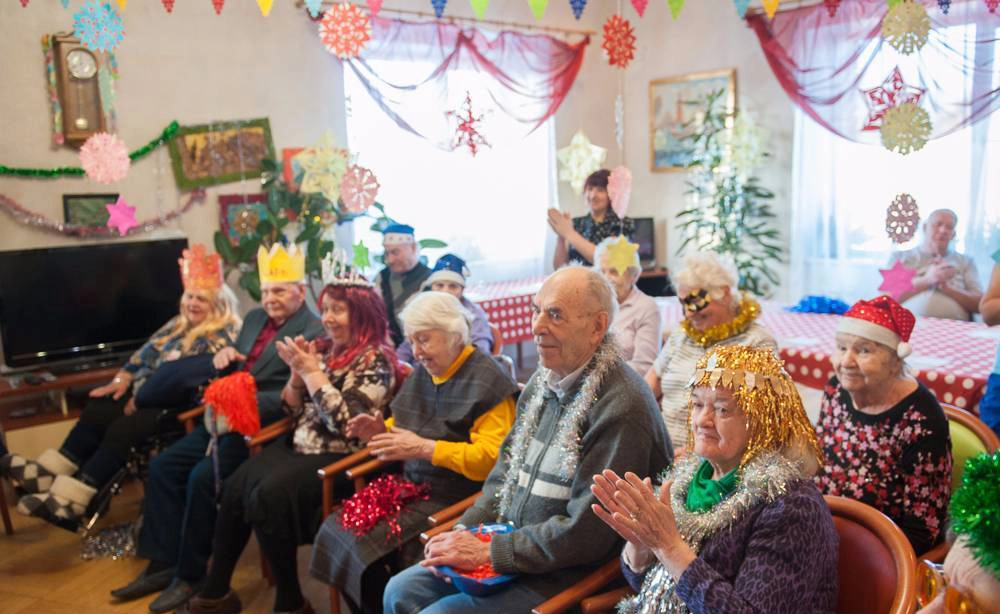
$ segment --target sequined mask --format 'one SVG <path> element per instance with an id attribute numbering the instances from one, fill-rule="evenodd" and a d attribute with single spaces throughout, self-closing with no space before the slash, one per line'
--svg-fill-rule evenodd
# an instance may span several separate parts
<path id="1" fill-rule="evenodd" d="M 690 316 L 695 313 L 701 312 L 711 304 L 712 300 L 707 291 L 703 289 L 699 289 L 688 294 L 680 299 L 685 315 Z"/>

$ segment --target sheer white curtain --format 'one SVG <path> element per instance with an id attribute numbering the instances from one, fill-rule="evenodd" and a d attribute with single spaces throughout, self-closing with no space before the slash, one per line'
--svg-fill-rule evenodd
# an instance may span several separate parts
<path id="1" fill-rule="evenodd" d="M 992 267 L 991 253 L 1000 247 L 1000 118 L 995 114 L 974 125 L 932 141 L 919 151 L 903 156 L 876 145 L 854 143 L 829 132 L 800 110 L 796 110 L 792 192 L 793 208 L 791 243 L 791 291 L 793 299 L 810 293 L 837 297 L 849 302 L 877 294 L 881 279 L 877 269 L 885 267 L 892 251 L 911 248 L 922 238 L 920 233 L 909 243 L 895 247 L 885 234 L 885 210 L 897 194 L 908 193 L 915 197 L 923 217 L 936 208 L 950 208 L 958 214 L 959 221 L 954 249 L 974 257 L 984 284 Z M 984 54 L 998 54 L 1000 47 L 994 44 L 970 45 L 970 41 L 996 38 L 994 32 L 977 32 L 974 24 L 966 26 L 953 26 L 940 33 L 980 64 Z M 874 76 L 858 84 L 859 90 L 874 87 L 898 64 L 906 80 L 908 57 L 883 44 L 868 73 Z M 940 79 L 953 79 L 946 85 L 971 97 L 1000 87 L 1000 73 L 973 81 L 945 69 L 937 73 Z"/>

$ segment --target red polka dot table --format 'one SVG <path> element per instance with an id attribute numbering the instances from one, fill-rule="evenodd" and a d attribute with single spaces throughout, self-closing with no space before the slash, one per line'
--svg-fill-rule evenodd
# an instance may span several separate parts
<path id="1" fill-rule="evenodd" d="M 532 278 L 473 285 L 466 290 L 465 295 L 468 299 L 480 305 L 487 314 L 490 322 L 500 328 L 505 345 L 517 344 L 518 365 L 522 363 L 522 353 L 521 342 L 532 340 L 531 325 L 531 301 L 543 282 L 544 275 Z"/>
<path id="2" fill-rule="evenodd" d="M 909 341 L 914 351 L 906 360 L 918 379 L 941 401 L 978 412 L 978 404 L 984 393 L 988 377 L 992 370 L 1000 336 L 983 324 L 933 318 L 919 318 Z M 821 388 L 833 374 L 830 359 L 834 346 L 835 329 L 840 316 L 789 312 L 776 303 L 763 303 L 760 322 L 770 330 L 778 342 L 780 353 L 792 378 L 799 383 L 812 388 Z M 681 308 L 676 298 L 656 299 L 664 310 L 666 328 L 672 328 L 681 319 Z"/>

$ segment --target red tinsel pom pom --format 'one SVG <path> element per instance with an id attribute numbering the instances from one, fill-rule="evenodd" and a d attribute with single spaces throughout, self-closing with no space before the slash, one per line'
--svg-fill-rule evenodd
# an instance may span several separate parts
<path id="1" fill-rule="evenodd" d="M 254 379 L 248 372 L 240 371 L 213 381 L 205 391 L 203 399 L 217 414 L 225 417 L 232 431 L 241 433 L 245 436 L 252 436 L 260 432 L 260 422 L 257 401 L 257 387 Z"/>
<path id="2" fill-rule="evenodd" d="M 397 475 L 389 474 L 380 476 L 371 482 L 363 489 L 344 502 L 339 516 L 340 526 L 360 537 L 366 535 L 384 518 L 388 526 L 387 540 L 393 536 L 401 538 L 401 528 L 398 522 L 398 517 L 405 505 L 414 500 L 426 500 L 429 496 L 429 487 L 425 484 L 417 485 Z"/>

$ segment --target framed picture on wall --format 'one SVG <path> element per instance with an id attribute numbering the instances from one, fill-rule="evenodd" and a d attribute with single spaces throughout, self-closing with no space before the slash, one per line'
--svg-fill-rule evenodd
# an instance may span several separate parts
<path id="1" fill-rule="evenodd" d="M 66 224 L 84 226 L 106 226 L 109 216 L 106 205 L 113 204 L 117 201 L 119 194 L 63 194 L 63 206 L 64 220 Z"/>
<path id="2" fill-rule="evenodd" d="M 649 116 L 650 170 L 654 172 L 673 172 L 687 170 L 693 153 L 690 146 L 684 139 L 691 133 L 693 122 L 701 111 L 696 103 L 711 92 L 722 90 L 727 112 L 731 115 L 736 110 L 736 69 L 723 69 L 654 80 L 649 83 Z"/>
<path id="3" fill-rule="evenodd" d="M 283 178 L 289 190 L 293 191 L 297 190 L 297 183 L 296 179 L 303 171 L 300 163 L 294 158 L 306 148 L 297 147 L 295 148 L 286 148 L 282 149 L 283 172 Z"/>
<path id="4" fill-rule="evenodd" d="M 194 126 L 182 126 L 168 144 L 177 186 L 183 190 L 259 177 L 262 172 L 262 160 L 275 158 L 275 152 L 268 118 L 260 118 L 251 120 L 213 123 Z"/>
<path id="5" fill-rule="evenodd" d="M 264 217 L 263 208 L 267 198 L 266 194 L 231 194 L 219 196 L 220 214 L 220 228 L 233 246 L 238 245 L 242 237 L 254 231 L 258 223 Z"/>

